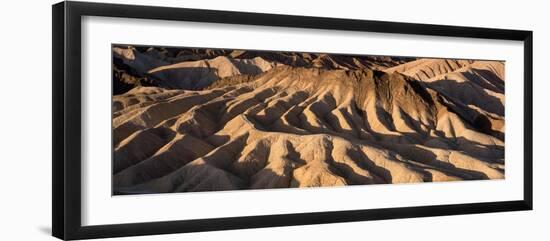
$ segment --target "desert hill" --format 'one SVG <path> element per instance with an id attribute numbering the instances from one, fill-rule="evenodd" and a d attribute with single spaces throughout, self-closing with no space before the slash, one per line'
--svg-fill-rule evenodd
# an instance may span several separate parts
<path id="1" fill-rule="evenodd" d="M 478 118 L 477 120 L 481 126 L 485 125 L 487 130 L 503 138 L 504 128 L 504 63 L 499 61 L 450 60 L 442 59 L 419 59 L 405 64 L 386 69 L 385 71 L 389 73 L 397 72 L 421 80 L 425 86 L 438 92 L 457 107 L 455 111 L 467 119 Z"/>
<path id="2" fill-rule="evenodd" d="M 324 186 L 492 179 L 504 179 L 504 63 L 496 61 L 466 61 L 377 57 L 361 57 L 313 54 L 258 54 L 252 51 L 208 51 L 186 50 L 187 54 L 167 50 L 122 48 L 113 52 L 130 70 L 157 81 L 150 85 L 138 83 L 128 90 L 113 97 L 113 140 L 114 144 L 113 181 L 114 192 L 120 194 Z M 194 68 L 207 68 L 202 71 L 192 72 Z"/>
<path id="3" fill-rule="evenodd" d="M 316 67 L 320 67 L 318 63 L 327 61 L 332 62 L 331 58 L 338 64 L 334 65 L 330 64 L 321 66 L 327 68 L 338 68 L 342 66 L 346 66 L 356 69 L 362 68 L 365 66 L 373 68 L 385 68 L 390 67 L 407 62 L 416 58 L 400 57 L 342 55 L 331 55 L 320 53 L 308 53 L 292 52 L 272 51 L 238 50 L 210 49 L 188 49 L 164 47 L 157 48 L 155 47 L 125 47 L 172 64 L 187 61 L 210 59 L 223 56 L 233 59 L 252 59 L 257 57 L 261 57 L 267 61 L 283 64 L 296 67 L 312 67 L 317 64 Z"/>
<path id="4" fill-rule="evenodd" d="M 114 46 L 113 51 L 113 68 L 116 72 L 113 77 L 115 84 L 113 92 L 117 94 L 122 94 L 137 86 L 154 86 L 169 89 L 179 89 L 198 90 L 206 88 L 219 79 L 249 75 L 256 75 L 266 71 L 276 66 L 286 65 L 296 67 L 355 70 L 366 69 L 372 69 L 381 70 L 410 61 L 413 58 L 396 58 L 373 56 L 354 56 L 285 52 L 277 52 L 234 50 L 200 49 L 150 48 L 126 46 Z"/>
<path id="5" fill-rule="evenodd" d="M 256 57 L 252 59 L 233 59 L 223 56 L 219 56 L 212 59 L 182 62 L 174 64 L 162 66 L 149 70 L 147 73 L 152 75 L 161 80 L 162 87 L 176 89 L 202 89 L 210 85 L 217 80 L 222 78 L 243 75 L 256 75 L 271 69 L 277 65 L 276 63 L 268 62 L 260 57 Z"/>

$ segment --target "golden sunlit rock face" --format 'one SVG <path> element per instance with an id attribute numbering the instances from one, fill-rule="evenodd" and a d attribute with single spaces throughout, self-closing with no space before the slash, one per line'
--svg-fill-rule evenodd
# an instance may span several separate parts
<path id="1" fill-rule="evenodd" d="M 343 55 L 307 53 L 123 46 L 113 46 L 113 194 L 130 194 L 232 190 L 432 182 L 491 179 L 504 179 L 504 61 L 492 61 Z"/>

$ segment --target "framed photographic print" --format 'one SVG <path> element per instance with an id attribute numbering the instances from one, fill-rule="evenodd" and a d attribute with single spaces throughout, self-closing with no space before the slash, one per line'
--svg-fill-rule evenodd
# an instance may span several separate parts
<path id="1" fill-rule="evenodd" d="M 527 31 L 299 16 L 161 7 L 77 2 L 68 1 L 53 5 L 53 235 L 62 239 L 78 239 L 312 224 L 524 210 L 532 210 L 532 31 Z"/>

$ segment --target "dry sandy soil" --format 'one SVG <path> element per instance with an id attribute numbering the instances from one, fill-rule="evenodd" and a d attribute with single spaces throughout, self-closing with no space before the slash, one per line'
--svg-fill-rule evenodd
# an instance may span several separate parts
<path id="1" fill-rule="evenodd" d="M 179 192 L 377 184 L 431 182 L 504 178 L 504 62 L 494 61 L 384 57 L 202 49 L 175 49 L 113 46 L 113 193 L 119 194 Z"/>

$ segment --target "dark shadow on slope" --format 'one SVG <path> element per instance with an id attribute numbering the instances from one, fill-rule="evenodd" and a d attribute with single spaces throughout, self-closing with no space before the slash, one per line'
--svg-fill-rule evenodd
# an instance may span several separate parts
<path id="1" fill-rule="evenodd" d="M 482 69 L 478 69 L 474 68 L 469 72 L 461 72 L 468 80 L 473 82 L 483 88 L 502 94 L 504 94 L 504 81 L 493 72 L 488 70 Z"/>
<path id="2" fill-rule="evenodd" d="M 114 57 L 112 64 L 112 87 L 113 95 L 118 95 L 123 94 L 136 87 L 141 86 L 152 86 L 159 87 L 160 83 L 159 79 L 146 73 L 142 73 L 136 70 L 130 66 L 124 63 L 122 59 Z"/>
<path id="3" fill-rule="evenodd" d="M 288 151 L 287 155 L 283 156 L 289 161 L 283 168 L 283 175 L 278 174 L 271 170 L 266 168 L 270 162 L 269 157 L 265 166 L 261 170 L 256 173 L 252 175 L 252 177 L 260 173 L 264 179 L 277 180 L 280 182 L 274 187 L 268 187 L 271 188 L 290 188 L 292 183 L 299 186 L 300 182 L 297 180 L 293 180 L 293 171 L 307 164 L 306 161 L 301 158 L 299 153 L 295 149 L 295 148 L 290 142 L 286 142 L 285 145 Z M 255 188 L 249 185 L 248 189 L 263 189 L 259 187 Z"/>
<path id="4" fill-rule="evenodd" d="M 391 145 L 384 145 L 391 150 L 412 161 L 428 165 L 432 168 L 440 171 L 449 175 L 459 177 L 466 180 L 478 180 L 489 179 L 487 175 L 481 172 L 467 169 L 459 168 L 450 163 L 444 161 L 438 160 L 435 154 L 427 150 L 421 148 L 414 145 L 408 145 L 399 147 L 389 144 Z M 418 156 L 422 156 L 425 158 L 418 158 Z M 410 154 L 410 152 L 414 152 L 414 154 Z"/>
<path id="5" fill-rule="evenodd" d="M 184 67 L 180 68 L 173 68 L 159 71 L 148 74 L 153 76 L 162 81 L 157 84 L 161 87 L 169 89 L 199 90 L 204 88 L 210 85 L 219 79 L 218 72 L 217 68 L 205 67 Z"/>
<path id="6" fill-rule="evenodd" d="M 491 121 L 491 117 L 484 113 L 463 103 L 456 99 L 448 96 L 444 93 L 439 92 L 437 98 L 440 98 L 440 103 L 447 107 L 447 110 L 459 116 L 466 125 L 470 125 L 473 129 L 494 137 L 502 141 L 504 141 L 505 134 L 499 131 L 494 129 L 493 123 Z M 494 121 L 499 121 L 499 118 Z M 499 128 L 496 125 L 495 128 Z"/>
<path id="7" fill-rule="evenodd" d="M 504 106 L 502 102 L 496 97 L 490 95 L 484 91 L 478 86 L 470 82 L 459 82 L 455 80 L 447 79 L 435 81 L 433 82 L 425 83 L 426 86 L 446 95 L 452 98 L 461 102 L 466 105 L 473 105 L 487 112 L 500 116 L 504 116 Z"/>
<path id="8" fill-rule="evenodd" d="M 170 129 L 163 127 L 156 127 L 154 128 L 149 128 L 139 132 L 131 137 L 125 145 L 113 150 L 113 164 L 112 166 L 113 174 L 120 172 L 120 171 L 136 164 L 151 157 L 153 155 L 163 146 L 172 140 L 176 133 Z"/>

